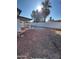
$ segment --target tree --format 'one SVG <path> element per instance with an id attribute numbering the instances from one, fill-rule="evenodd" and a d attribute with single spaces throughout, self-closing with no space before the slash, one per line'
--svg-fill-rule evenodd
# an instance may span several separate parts
<path id="1" fill-rule="evenodd" d="M 44 0 L 46 1 L 42 2 L 43 8 L 42 8 L 44 20 L 45 23 L 46 18 L 50 13 L 50 8 L 51 6 L 49 0 Z"/>
<path id="2" fill-rule="evenodd" d="M 31 16 L 35 23 L 36 22 L 40 22 L 40 14 L 37 9 L 35 12 L 33 9 Z"/>
<path id="3" fill-rule="evenodd" d="M 31 16 L 34 21 L 36 17 L 36 13 L 33 9 Z"/>
<path id="4" fill-rule="evenodd" d="M 51 6 L 49 0 L 44 0 L 46 1 L 42 2 L 43 7 L 42 8 L 42 12 L 41 13 L 37 11 L 39 10 L 34 11 L 33 9 L 31 16 L 33 20 L 34 18 L 34 22 L 40 22 L 43 17 L 43 21 L 45 22 L 46 18 L 50 13 L 50 8 Z"/>

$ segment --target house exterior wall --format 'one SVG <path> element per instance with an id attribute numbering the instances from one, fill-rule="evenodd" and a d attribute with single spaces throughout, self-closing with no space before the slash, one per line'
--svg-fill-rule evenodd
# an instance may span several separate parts
<path id="1" fill-rule="evenodd" d="M 17 31 L 20 31 L 22 27 L 28 28 L 30 25 L 28 24 L 31 24 L 26 21 L 20 20 L 22 19 L 17 19 Z"/>

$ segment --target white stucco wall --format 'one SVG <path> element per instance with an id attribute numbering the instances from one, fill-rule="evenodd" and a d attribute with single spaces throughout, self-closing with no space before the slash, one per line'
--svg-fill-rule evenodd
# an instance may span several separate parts
<path id="1" fill-rule="evenodd" d="M 21 27 L 25 27 L 31 29 L 35 29 L 36 28 L 40 29 L 41 28 L 48 28 L 57 29 L 61 29 L 61 22 L 51 22 L 41 23 L 43 22 L 37 23 L 33 23 L 32 22 L 30 23 L 21 22 L 20 24 L 20 21 L 18 21 L 18 26 L 19 24 L 18 28 L 20 29 Z"/>
<path id="2" fill-rule="evenodd" d="M 53 22 L 49 23 L 31 23 L 32 29 L 33 27 L 36 28 L 34 27 L 43 28 L 50 28 L 61 29 L 61 22 Z"/>

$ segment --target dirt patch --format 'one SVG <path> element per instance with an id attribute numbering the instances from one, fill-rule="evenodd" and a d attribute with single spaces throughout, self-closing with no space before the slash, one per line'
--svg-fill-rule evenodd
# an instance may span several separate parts
<path id="1" fill-rule="evenodd" d="M 54 59 L 60 59 L 61 53 L 61 36 L 57 34 L 53 31 L 51 31 L 47 29 L 41 29 L 33 30 L 35 29 L 31 29 L 26 31 L 25 32 L 23 35 L 23 37 L 17 39 L 17 55 L 26 55 L 26 57 L 28 53 L 29 57 L 37 58 L 41 58 Z"/>

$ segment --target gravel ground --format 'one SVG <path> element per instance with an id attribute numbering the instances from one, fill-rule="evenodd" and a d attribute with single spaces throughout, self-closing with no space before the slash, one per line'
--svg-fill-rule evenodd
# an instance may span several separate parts
<path id="1" fill-rule="evenodd" d="M 35 29 L 31 29 L 26 31 L 22 34 L 22 37 L 18 38 L 17 41 L 17 55 L 20 56 L 24 56 L 22 55 L 27 56 L 34 58 L 40 58 L 53 59 L 61 59 L 61 36 L 57 34 L 53 31 L 51 31 L 47 29 L 41 29 L 33 30 Z"/>

